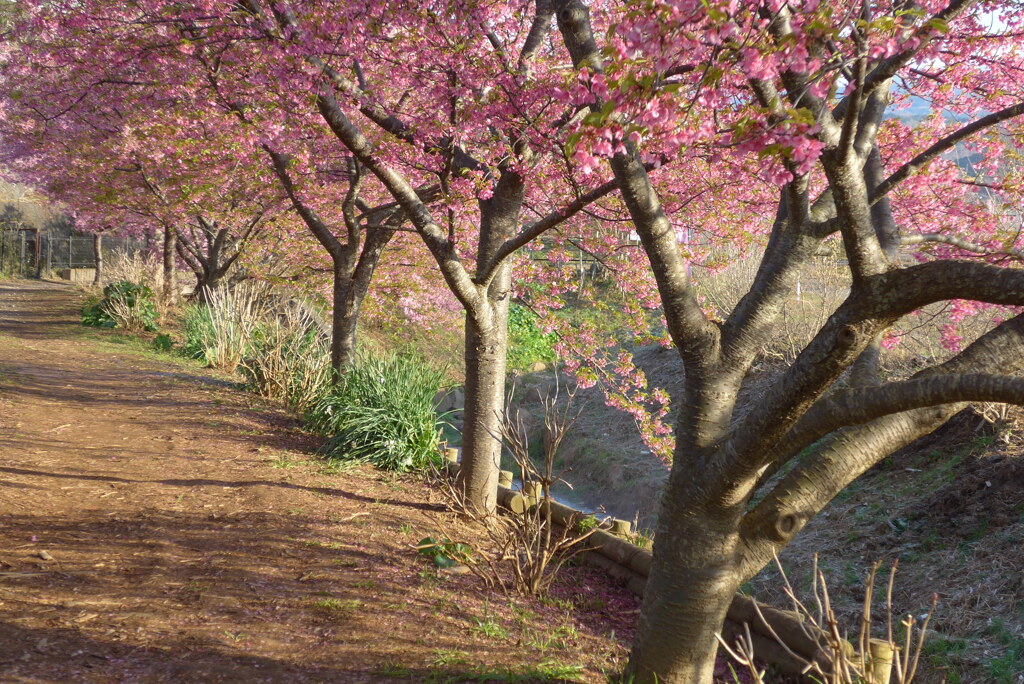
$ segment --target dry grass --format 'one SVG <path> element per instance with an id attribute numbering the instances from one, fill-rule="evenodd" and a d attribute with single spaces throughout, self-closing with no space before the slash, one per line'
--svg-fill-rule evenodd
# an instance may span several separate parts
<path id="1" fill-rule="evenodd" d="M 263 322 L 256 337 L 249 346 L 249 350 L 239 365 L 248 388 L 263 396 L 282 401 L 287 408 L 301 415 L 321 396 L 331 380 L 330 342 L 317 332 L 316 321 L 308 314 L 294 307 L 286 310 L 284 314 Z"/>
<path id="2" fill-rule="evenodd" d="M 267 305 L 267 287 L 260 283 L 248 281 L 232 288 L 222 287 L 211 291 L 208 296 L 207 310 L 212 334 L 206 345 L 206 360 L 210 366 L 232 372 L 237 368 L 250 346 L 255 332 L 268 314 Z"/>
<path id="3" fill-rule="evenodd" d="M 824 635 L 817 640 L 820 650 L 818 656 L 809 660 L 794 653 L 779 635 L 773 634 L 779 645 L 792 657 L 803 664 L 813 681 L 826 684 L 908 684 L 915 680 L 937 597 L 934 593 L 927 613 L 919 616 L 907 613 L 894 621 L 893 595 L 898 559 L 888 569 L 888 580 L 884 585 L 884 608 L 881 614 L 882 627 L 878 629 L 873 623 L 879 621 L 876 609 L 880 561 L 873 563 L 864 581 L 863 600 L 856 623 L 843 623 L 837 615 L 824 573 L 819 570 L 816 555 L 812 571 L 813 581 L 809 595 L 801 599 L 779 562 L 775 559 L 784 592 L 792 610 L 810 630 L 804 633 Z M 733 646 L 719 635 L 719 640 L 727 652 L 750 673 L 758 684 L 766 684 L 765 673 L 756 662 L 749 626 Z"/>
<path id="4" fill-rule="evenodd" d="M 154 253 L 146 254 L 139 252 L 129 252 L 119 249 L 114 251 L 104 260 L 103 275 L 105 281 L 110 282 L 126 281 L 150 287 L 155 292 L 159 290 L 162 283 L 162 266 L 158 255 Z"/>
<path id="5" fill-rule="evenodd" d="M 923 684 L 989 682 L 1017 683 L 1010 675 L 1015 652 L 1024 655 L 1024 582 L 1019 569 L 1024 566 L 1024 498 L 1021 444 L 1011 435 L 1009 447 L 976 414 L 963 414 L 932 438 L 924 438 L 866 474 L 837 497 L 780 555 L 786 574 L 796 579 L 812 577 L 815 554 L 822 558 L 822 567 L 832 579 L 832 603 L 840 623 L 855 624 L 861 609 L 862 580 L 870 570 L 869 557 L 900 558 L 900 577 L 893 594 L 894 611 L 918 616 L 926 611 L 932 592 L 939 595 L 932 627 L 936 633 L 924 650 L 918 682 Z M 775 605 L 787 602 L 778 570 L 767 568 L 746 587 L 759 598 Z M 1016 664 L 1017 673 L 1024 674 L 1024 656 Z M 809 587 L 798 583 L 801 592 Z"/>

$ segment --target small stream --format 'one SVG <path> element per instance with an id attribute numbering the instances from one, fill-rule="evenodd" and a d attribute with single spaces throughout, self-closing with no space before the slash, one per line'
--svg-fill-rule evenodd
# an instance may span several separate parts
<path id="1" fill-rule="evenodd" d="M 588 515 L 597 513 L 594 508 L 586 505 L 581 498 L 576 497 L 574 492 L 566 482 L 560 482 L 552 486 L 551 498 L 561 504 L 579 511 Z M 513 479 L 512 490 L 521 491 L 522 487 L 521 477 L 515 477 Z"/>

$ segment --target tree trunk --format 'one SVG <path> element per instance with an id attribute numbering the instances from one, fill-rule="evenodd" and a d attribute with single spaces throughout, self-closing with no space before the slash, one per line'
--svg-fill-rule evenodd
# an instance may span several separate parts
<path id="1" fill-rule="evenodd" d="M 102 248 L 102 234 L 96 233 L 94 236 L 94 252 L 95 272 L 93 284 L 99 286 L 102 282 L 102 271 L 103 267 Z"/>
<path id="2" fill-rule="evenodd" d="M 163 255 L 163 298 L 165 305 L 173 304 L 176 297 L 176 236 L 172 228 L 166 227 L 164 232 Z"/>
<path id="3" fill-rule="evenodd" d="M 467 506 L 482 512 L 495 511 L 502 442 L 500 437 L 504 416 L 508 302 L 507 298 L 492 302 L 493 314 L 491 325 L 486 329 L 482 328 L 471 313 L 466 314 L 465 357 L 466 370 L 464 423 L 462 443 L 463 458 L 459 476 L 459 485 L 465 494 Z"/>
<path id="4" fill-rule="evenodd" d="M 656 535 L 651 569 L 644 596 L 643 607 L 627 670 L 627 678 L 638 684 L 712 684 L 718 645 L 715 634 L 721 631 L 729 605 L 744 579 L 735 516 L 728 514 L 688 511 L 687 500 L 673 496 L 670 484 Z"/>
<path id="5" fill-rule="evenodd" d="M 462 447 L 462 463 L 458 482 L 464 493 L 466 506 L 487 514 L 495 512 L 502 443 L 501 434 L 504 421 L 505 387 L 507 352 L 508 313 L 511 295 L 511 263 L 507 260 L 496 267 L 482 302 L 467 311 L 465 331 L 465 359 L 466 371 L 464 423 Z M 487 263 L 501 244 L 516 232 L 524 191 L 522 179 L 514 173 L 503 173 L 491 199 L 481 202 L 481 235 L 477 263 Z"/>
<path id="6" fill-rule="evenodd" d="M 333 296 L 331 362 L 337 380 L 355 362 L 359 316 L 362 304 L 368 291 L 376 269 L 384 250 L 394 235 L 394 231 L 375 229 L 368 234 L 354 266 L 343 250 L 329 250 L 332 256 L 334 281 Z"/>
<path id="7" fill-rule="evenodd" d="M 355 296 L 355 282 L 342 264 L 335 263 L 333 278 L 333 304 L 331 334 L 331 364 L 336 379 L 341 377 L 347 368 L 355 362 L 357 324 L 362 298 Z"/>
<path id="8" fill-rule="evenodd" d="M 220 287 L 221 279 L 223 274 L 216 271 L 205 271 L 201 273 L 196 273 L 197 284 L 191 299 L 196 302 L 203 304 L 209 304 L 211 295 L 215 291 Z"/>

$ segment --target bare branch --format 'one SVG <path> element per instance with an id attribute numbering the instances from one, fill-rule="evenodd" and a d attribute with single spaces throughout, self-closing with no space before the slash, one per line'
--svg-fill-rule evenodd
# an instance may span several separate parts
<path id="1" fill-rule="evenodd" d="M 477 281 L 484 283 L 488 282 L 495 272 L 497 265 L 506 258 L 544 233 L 567 220 L 581 211 L 591 203 L 614 192 L 618 187 L 618 180 L 611 180 L 578 197 L 568 204 L 551 212 L 545 216 L 524 227 L 516 236 L 504 242 L 488 262 L 478 266 Z"/>
<path id="2" fill-rule="evenodd" d="M 1012 248 L 990 248 L 953 236 L 936 233 L 919 233 L 902 236 L 900 244 L 909 245 L 932 243 L 946 244 L 967 251 L 981 255 L 1000 256 L 1005 256 L 1024 261 L 1024 251 Z"/>
<path id="3" fill-rule="evenodd" d="M 983 117 L 959 129 L 953 133 L 939 140 L 895 171 L 871 193 L 870 200 L 873 204 L 889 193 L 898 184 L 942 154 L 976 133 L 1010 119 L 1024 114 L 1024 102 L 1008 107 Z"/>

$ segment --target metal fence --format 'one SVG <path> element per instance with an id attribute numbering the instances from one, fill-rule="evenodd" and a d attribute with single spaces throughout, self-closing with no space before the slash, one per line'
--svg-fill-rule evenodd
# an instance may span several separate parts
<path id="1" fill-rule="evenodd" d="M 0 230 L 0 274 L 17 277 L 42 277 L 66 269 L 87 269 L 95 267 L 95 254 L 94 237 L 87 236 L 58 237 L 30 230 Z M 116 252 L 131 254 L 144 250 L 144 242 L 130 238 L 105 236 L 102 240 L 102 255 L 105 262 Z"/>

